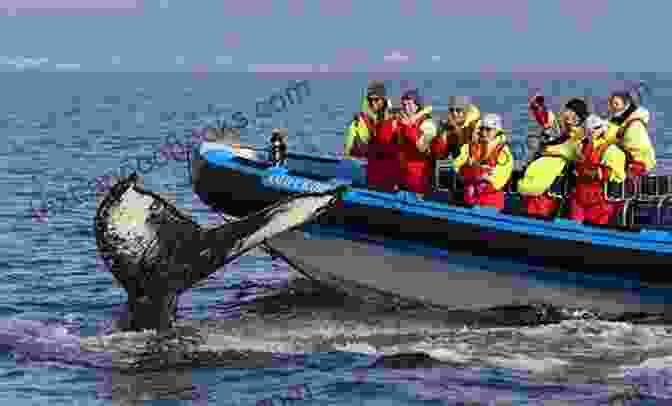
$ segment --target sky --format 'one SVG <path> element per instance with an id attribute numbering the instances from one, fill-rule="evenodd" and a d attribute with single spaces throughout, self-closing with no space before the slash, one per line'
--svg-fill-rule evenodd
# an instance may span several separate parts
<path id="1" fill-rule="evenodd" d="M 583 0 L 474 0 L 462 1 L 440 0 L 216 0 L 0 0 L 0 70 L 130 71 L 149 72 L 189 71 L 262 72 L 379 72 L 383 71 L 438 72 L 669 72 L 672 67 L 672 57 L 661 49 L 669 34 L 672 3 L 663 1 Z"/>

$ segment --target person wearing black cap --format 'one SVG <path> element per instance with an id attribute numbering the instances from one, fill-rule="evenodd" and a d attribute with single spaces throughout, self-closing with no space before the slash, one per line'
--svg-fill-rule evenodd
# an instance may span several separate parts
<path id="1" fill-rule="evenodd" d="M 362 99 L 360 112 L 354 118 L 350 125 L 346 130 L 345 157 L 367 158 L 367 182 L 369 187 L 379 190 L 391 192 L 398 188 L 400 168 L 399 157 L 399 147 L 396 137 L 396 123 L 389 111 L 390 102 L 386 95 L 386 89 L 384 83 L 380 81 L 371 81 L 368 86 L 366 94 Z"/>
<path id="2" fill-rule="evenodd" d="M 402 96 L 401 101 L 403 110 L 399 122 L 399 133 L 401 141 L 401 186 L 406 190 L 422 195 L 431 191 L 432 169 L 432 163 L 430 159 L 430 144 L 436 133 L 436 127 L 431 117 L 432 107 L 425 105 L 417 89 L 413 89 L 405 92 Z"/>
<path id="3" fill-rule="evenodd" d="M 380 121 L 385 115 L 390 103 L 386 96 L 386 91 L 385 84 L 380 81 L 371 81 L 368 86 L 366 94 L 362 99 L 360 112 L 356 114 L 350 125 L 346 130 L 345 139 L 345 148 L 344 153 L 346 157 L 355 157 L 366 158 L 366 147 L 369 141 L 376 122 Z"/>
<path id="4" fill-rule="evenodd" d="M 655 149 L 648 134 L 648 124 L 650 120 L 650 114 L 648 110 L 638 105 L 638 100 L 629 91 L 618 91 L 611 94 L 609 98 L 609 110 L 611 115 L 607 137 L 611 143 L 615 143 L 625 152 L 627 160 L 626 168 L 629 177 L 637 177 L 642 176 L 654 170 L 656 165 Z"/>
<path id="5" fill-rule="evenodd" d="M 524 176 L 518 181 L 517 190 L 523 197 L 523 203 L 529 216 L 548 218 L 556 215 L 564 198 L 559 192 L 563 181 L 569 172 L 570 165 L 576 158 L 576 152 L 584 137 L 583 123 L 590 114 L 587 104 L 582 99 L 574 98 L 567 102 L 559 115 L 560 134 L 551 126 L 542 130 L 543 145 L 525 170 Z"/>
<path id="6" fill-rule="evenodd" d="M 573 98 L 566 103 L 565 108 L 561 114 L 561 122 L 564 126 L 564 129 L 568 129 L 581 127 L 586 119 L 590 114 L 586 102 L 577 98 Z"/>

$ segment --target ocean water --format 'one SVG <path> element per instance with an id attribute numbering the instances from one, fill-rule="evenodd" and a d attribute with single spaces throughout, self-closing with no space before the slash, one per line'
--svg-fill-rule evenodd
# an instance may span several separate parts
<path id="1" fill-rule="evenodd" d="M 154 153 L 180 150 L 172 143 L 192 140 L 192 130 L 217 120 L 249 124 L 241 131 L 246 142 L 263 145 L 273 126 L 290 128 L 290 148 L 311 153 L 339 154 L 342 142 L 342 130 L 357 108 L 368 79 L 384 78 L 393 97 L 408 87 L 418 87 L 430 104 L 443 109 L 450 94 L 472 94 L 483 110 L 501 113 L 511 133 L 516 158 L 524 159 L 527 124 L 526 99 L 534 89 L 541 88 L 556 109 L 564 98 L 576 95 L 600 98 L 615 88 L 644 79 L 651 91 L 644 103 L 653 114 L 651 129 L 663 172 L 672 150 L 665 114 L 672 109 L 672 74 L 543 74 L 381 75 L 135 74 L 21 72 L 0 75 L 3 97 L 0 102 L 1 163 L 1 215 L 0 264 L 4 276 L 0 284 L 0 403 L 17 405 L 187 404 L 250 405 L 302 404 L 357 405 L 461 404 L 506 405 L 672 404 L 672 327 L 660 321 L 606 320 L 581 313 L 547 325 L 470 327 L 439 313 L 419 316 L 411 311 L 363 313 L 328 292 L 303 291 L 288 266 L 259 252 L 244 256 L 181 298 L 179 308 L 180 326 L 205 333 L 211 358 L 147 370 L 128 368 L 134 359 L 151 360 L 151 333 L 122 334 L 114 331 L 113 324 L 124 317 L 125 295 L 97 260 L 93 229 L 97 186 L 108 176 L 140 167 L 147 188 L 162 193 L 202 224 L 224 221 L 201 204 L 191 191 L 187 163 L 182 158 L 150 162 Z M 286 89 L 295 81 L 305 81 L 310 89 L 300 101 L 288 102 Z M 464 271 L 496 267 L 485 257 L 477 260 L 451 264 Z M 636 291 L 636 300 L 666 299 L 672 290 Z M 278 110 L 263 114 L 270 100 Z"/>

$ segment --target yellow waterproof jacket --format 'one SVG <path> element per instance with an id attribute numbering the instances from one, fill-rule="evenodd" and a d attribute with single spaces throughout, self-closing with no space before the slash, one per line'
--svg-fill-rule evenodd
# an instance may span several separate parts
<path id="1" fill-rule="evenodd" d="M 521 194 L 533 196 L 538 196 L 549 190 L 556 178 L 562 174 L 568 162 L 576 160 L 585 134 L 583 128 L 575 128 L 570 131 L 569 138 L 561 144 L 551 145 L 544 148 L 542 156 L 529 164 L 526 169 L 523 178 L 518 181 L 517 189 Z"/>
<path id="2" fill-rule="evenodd" d="M 620 126 L 610 122 L 607 136 L 608 142 L 616 144 L 622 148 L 629 157 L 629 159 L 643 163 L 648 172 L 655 169 L 656 163 L 655 149 L 650 139 L 647 127 L 650 120 L 650 114 L 648 110 L 642 107 L 638 107 L 624 123 Z M 627 127 L 623 134 L 622 138 L 618 140 L 619 129 Z M 641 119 L 644 123 L 640 122 Z"/>
<path id="3" fill-rule="evenodd" d="M 600 159 L 600 164 L 610 168 L 609 182 L 622 183 L 626 178 L 626 154 L 620 148 L 615 145 L 611 144 L 603 153 Z M 608 133 L 607 136 L 603 137 L 595 138 L 592 140 L 594 148 L 598 148 L 602 145 L 610 142 L 609 135 Z M 582 159 L 581 155 L 582 145 L 578 145 L 576 151 L 576 155 L 577 159 Z"/>
<path id="4" fill-rule="evenodd" d="M 544 156 L 560 156 L 570 161 L 574 161 L 576 158 L 576 148 L 581 145 L 585 135 L 584 128 L 574 128 L 570 130 L 568 139 L 560 144 L 545 146 L 543 153 Z"/>
<path id="5" fill-rule="evenodd" d="M 486 179 L 496 190 L 501 190 L 507 183 L 510 179 L 512 174 L 514 163 L 514 158 L 507 144 L 502 149 L 496 161 L 496 165 L 494 169 L 494 174 Z M 470 144 L 466 143 L 460 149 L 460 153 L 453 163 L 455 170 L 459 172 L 460 168 L 467 162 L 470 157 Z M 498 134 L 495 143 L 499 145 L 506 143 L 507 137 L 503 131 Z"/>
<path id="6" fill-rule="evenodd" d="M 353 149 L 356 143 L 363 144 L 368 144 L 370 140 L 371 136 L 369 129 L 366 123 L 359 114 L 357 119 L 353 120 L 350 125 L 346 128 L 344 136 L 345 140 L 344 153 L 345 157 L 350 157 Z M 361 100 L 360 112 L 366 113 L 374 122 L 375 120 L 375 116 L 372 111 L 368 102 L 368 99 L 365 95 Z M 388 106 L 389 104 L 389 98 L 388 100 Z"/>

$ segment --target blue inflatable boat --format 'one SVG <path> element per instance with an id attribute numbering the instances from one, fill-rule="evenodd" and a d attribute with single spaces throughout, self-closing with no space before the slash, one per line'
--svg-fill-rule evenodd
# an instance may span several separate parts
<path id="1" fill-rule="evenodd" d="M 195 147 L 192 156 L 192 180 L 195 193 L 211 208 L 235 216 L 246 216 L 292 193 L 327 190 L 341 184 L 351 185 L 351 191 L 346 194 L 343 205 L 322 217 L 318 223 L 305 226 L 305 230 L 331 232 L 355 240 L 367 239 L 430 247 L 457 252 L 495 257 L 502 256 L 526 263 L 591 272 L 626 273 L 640 280 L 663 282 L 672 280 L 667 267 L 672 265 L 672 198 L 669 177 L 662 176 L 645 179 L 647 185 L 630 194 L 621 189 L 619 197 L 626 200 L 626 208 L 619 223 L 607 226 L 584 225 L 562 218 L 547 220 L 527 217 L 516 208 L 520 197 L 513 191 L 507 192 L 507 208 L 501 212 L 491 208 L 468 207 L 455 201 L 445 188 L 437 187 L 436 193 L 421 199 L 408 192 L 386 193 L 366 188 L 366 161 L 287 152 L 280 162 L 269 149 L 242 145 L 216 131 L 212 131 L 207 140 Z"/>

